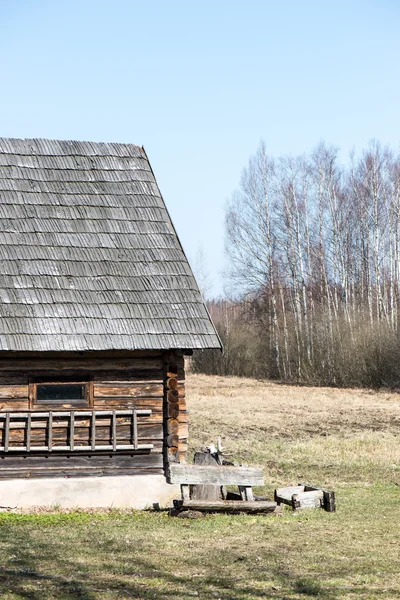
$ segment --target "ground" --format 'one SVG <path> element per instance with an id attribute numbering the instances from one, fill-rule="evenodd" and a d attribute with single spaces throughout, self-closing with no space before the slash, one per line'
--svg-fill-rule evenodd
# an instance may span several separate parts
<path id="1" fill-rule="evenodd" d="M 337 498 L 337 513 L 331 514 L 315 510 L 293 515 L 289 510 L 282 516 L 211 516 L 191 521 L 169 517 L 167 513 L 121 511 L 61 512 L 23 515 L 0 512 L 0 599 L 82 598 L 86 600 L 126 598 L 168 600 L 193 598 L 230 600 L 323 598 L 327 600 L 350 599 L 394 599 L 400 597 L 400 451 L 397 436 L 400 420 L 400 395 L 396 393 L 287 386 L 265 382 L 233 378 L 190 376 L 188 382 L 188 402 L 191 413 L 191 451 L 221 436 L 227 452 L 241 462 L 262 465 L 266 479 L 265 494 L 271 495 L 275 487 L 306 481 L 334 488 Z"/>

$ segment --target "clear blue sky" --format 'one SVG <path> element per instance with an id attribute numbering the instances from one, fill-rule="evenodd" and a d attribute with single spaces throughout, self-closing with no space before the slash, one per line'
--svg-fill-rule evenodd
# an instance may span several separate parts
<path id="1" fill-rule="evenodd" d="M 265 0 L 164 1 L 108 0 L 0 0 L 0 45 L 1 53 L 0 136 L 127 142 L 144 145 L 187 254 L 192 261 L 201 246 L 214 284 L 214 293 L 221 293 L 224 261 L 224 204 L 239 183 L 241 171 L 263 137 L 271 154 L 307 152 L 322 139 L 341 147 L 344 158 L 353 146 L 359 149 L 373 136 L 399 150 L 400 130 L 400 2 L 396 0 L 275 1 Z"/>

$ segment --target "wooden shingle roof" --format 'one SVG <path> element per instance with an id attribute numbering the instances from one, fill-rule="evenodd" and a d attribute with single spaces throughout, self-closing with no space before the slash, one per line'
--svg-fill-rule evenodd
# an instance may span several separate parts
<path id="1" fill-rule="evenodd" d="M 201 295 L 170 219 L 144 149 L 133 145 L 65 141 L 0 139 L 0 351 L 58 351 L 219 348 L 220 342 L 203 302 Z"/>

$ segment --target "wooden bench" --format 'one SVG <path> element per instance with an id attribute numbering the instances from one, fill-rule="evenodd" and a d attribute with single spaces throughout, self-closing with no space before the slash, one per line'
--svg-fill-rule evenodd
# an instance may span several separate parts
<path id="1" fill-rule="evenodd" d="M 179 464 L 170 464 L 167 477 L 170 484 L 180 484 L 182 499 L 176 502 L 177 508 L 213 512 L 246 512 L 250 513 L 261 512 L 273 512 L 277 506 L 277 502 L 267 501 L 254 501 L 252 486 L 264 486 L 264 478 L 261 469 L 245 467 L 185 465 Z M 231 485 L 238 486 L 242 500 L 194 500 L 190 498 L 190 485 L 214 485 L 220 487 Z"/>

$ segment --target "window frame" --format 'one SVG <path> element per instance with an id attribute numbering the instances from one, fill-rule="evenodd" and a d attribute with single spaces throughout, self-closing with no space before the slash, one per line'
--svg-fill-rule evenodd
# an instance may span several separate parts
<path id="1" fill-rule="evenodd" d="M 66 378 L 62 377 L 53 379 L 48 377 L 44 378 L 36 378 L 29 378 L 29 405 L 30 409 L 43 410 L 84 410 L 89 408 L 93 408 L 93 379 L 89 377 L 76 377 Z M 37 401 L 37 385 L 61 386 L 64 385 L 74 385 L 85 386 L 85 400 L 78 404 L 69 403 L 60 401 L 59 403 L 55 402 L 47 403 Z"/>

